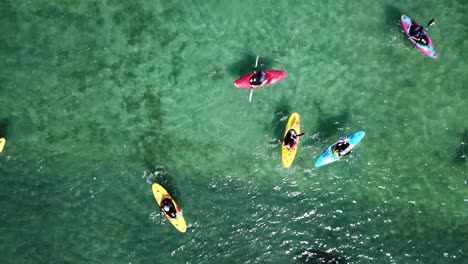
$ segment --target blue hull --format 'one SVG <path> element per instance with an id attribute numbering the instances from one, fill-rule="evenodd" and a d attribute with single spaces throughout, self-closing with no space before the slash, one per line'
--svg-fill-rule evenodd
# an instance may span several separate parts
<path id="1" fill-rule="evenodd" d="M 326 149 L 320 156 L 315 163 L 315 167 L 319 167 L 336 161 L 340 159 L 340 157 L 336 156 L 332 153 L 332 148 L 339 142 L 335 142 L 335 143 Z M 355 146 L 360 143 L 360 141 L 364 138 L 365 134 L 365 132 L 364 131 L 361 131 L 354 133 L 347 136 L 348 141 L 350 144 L 351 149 L 354 149 Z"/>

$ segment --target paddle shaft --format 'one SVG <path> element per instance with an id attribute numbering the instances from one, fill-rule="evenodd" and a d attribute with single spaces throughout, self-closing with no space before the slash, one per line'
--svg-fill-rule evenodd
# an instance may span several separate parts
<path id="1" fill-rule="evenodd" d="M 257 54 L 255 65 L 254 72 L 258 71 L 257 70 L 258 63 L 259 59 L 259 57 Z M 254 89 L 252 86 L 251 91 L 249 97 L 249 102 L 253 101 L 252 100 L 253 90 Z"/>

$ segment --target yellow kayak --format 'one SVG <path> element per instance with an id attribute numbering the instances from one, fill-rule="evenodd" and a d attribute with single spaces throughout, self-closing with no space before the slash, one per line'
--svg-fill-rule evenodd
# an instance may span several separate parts
<path id="1" fill-rule="evenodd" d="M 299 137 L 297 137 L 297 145 L 295 149 L 294 150 L 290 150 L 287 148 L 282 144 L 282 152 L 281 150 L 282 158 L 282 163 L 285 168 L 289 168 L 292 164 L 295 158 L 299 142 Z M 290 129 L 294 129 L 296 132 L 296 134 L 300 134 L 300 121 L 299 114 L 297 113 L 293 113 L 289 118 L 286 127 L 283 139 L 285 138 L 287 134 Z"/>
<path id="2" fill-rule="evenodd" d="M 175 218 L 172 217 L 163 210 L 161 210 L 163 213 L 176 229 L 177 229 L 181 232 L 186 232 L 186 223 L 181 210 L 172 197 L 162 186 L 156 183 L 155 182 L 152 186 L 152 191 L 157 203 L 160 208 L 161 204 L 164 199 L 170 199 L 175 207 L 177 214 Z"/>
<path id="3" fill-rule="evenodd" d="M 0 138 L 0 151 L 1 153 L 3 149 L 6 142 L 7 141 L 3 138 Z"/>

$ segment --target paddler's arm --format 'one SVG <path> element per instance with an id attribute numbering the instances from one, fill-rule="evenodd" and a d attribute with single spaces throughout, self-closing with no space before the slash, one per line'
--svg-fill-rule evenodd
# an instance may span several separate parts
<path id="1" fill-rule="evenodd" d="M 350 146 L 344 151 L 346 151 L 346 155 L 352 153 L 352 151 L 353 151 L 351 147 Z"/>
<path id="2" fill-rule="evenodd" d="M 412 39 L 418 42 L 421 40 L 421 36 L 419 37 L 411 36 Z"/>

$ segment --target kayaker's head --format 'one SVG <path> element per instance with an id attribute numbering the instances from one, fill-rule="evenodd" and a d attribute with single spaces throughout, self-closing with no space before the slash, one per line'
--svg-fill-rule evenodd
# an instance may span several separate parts
<path id="1" fill-rule="evenodd" d="M 164 205 L 163 208 L 164 211 L 169 212 L 170 209 L 168 205 Z"/>

